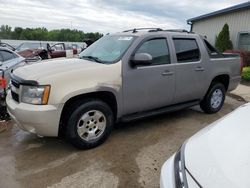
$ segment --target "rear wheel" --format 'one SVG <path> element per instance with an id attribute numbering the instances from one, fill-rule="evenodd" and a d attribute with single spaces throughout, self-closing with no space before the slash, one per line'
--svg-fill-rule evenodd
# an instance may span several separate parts
<path id="1" fill-rule="evenodd" d="M 222 107 L 224 103 L 225 97 L 225 93 L 226 93 L 224 84 L 218 83 L 212 83 L 208 92 L 203 100 L 201 101 L 200 106 L 203 111 L 210 114 L 215 113 L 217 113 Z"/>
<path id="2" fill-rule="evenodd" d="M 113 115 L 112 111 L 109 106 L 105 103 L 99 100 L 90 100 L 92 101 L 87 101 L 82 104 L 75 109 L 70 116 L 67 126 L 67 132 L 68 138 L 71 143 L 78 148 L 82 149 L 86 149 L 93 148 L 103 143 L 107 139 L 111 132 L 113 125 Z"/>

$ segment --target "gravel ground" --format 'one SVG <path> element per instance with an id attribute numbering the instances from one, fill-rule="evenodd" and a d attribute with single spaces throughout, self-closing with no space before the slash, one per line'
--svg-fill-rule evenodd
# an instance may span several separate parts
<path id="1" fill-rule="evenodd" d="M 209 115 L 202 113 L 198 107 L 193 108 L 140 121 L 117 125 L 110 137 L 103 145 L 94 149 L 85 151 L 79 151 L 64 141 L 56 138 L 40 138 L 34 135 L 24 132 L 13 126 L 11 122 L 7 125 L 7 130 L 0 133 L 0 187 L 8 188 L 25 187 L 48 187 L 55 188 L 82 187 L 86 188 L 91 187 L 104 187 L 108 188 L 115 187 L 159 187 L 160 170 L 162 165 L 179 147 L 186 139 L 204 127 L 240 106 L 244 102 L 227 97 L 223 108 L 218 114 Z"/>

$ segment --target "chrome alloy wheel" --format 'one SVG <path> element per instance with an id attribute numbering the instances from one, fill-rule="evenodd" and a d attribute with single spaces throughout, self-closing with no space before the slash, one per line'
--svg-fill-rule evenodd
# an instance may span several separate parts
<path id="1" fill-rule="evenodd" d="M 210 103 L 211 105 L 214 109 L 218 108 L 221 104 L 223 99 L 223 94 L 221 90 L 219 89 L 217 89 L 213 92 Z"/>
<path id="2" fill-rule="evenodd" d="M 94 140 L 100 137 L 103 133 L 106 127 L 107 123 L 107 121 L 105 115 L 100 111 L 96 110 L 92 110 L 87 112 L 79 119 L 77 126 L 77 132 L 78 134 L 83 140 L 88 141 Z"/>

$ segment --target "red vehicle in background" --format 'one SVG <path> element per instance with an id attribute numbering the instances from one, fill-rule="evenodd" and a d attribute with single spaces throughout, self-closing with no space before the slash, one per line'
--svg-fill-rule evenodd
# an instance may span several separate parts
<path id="1" fill-rule="evenodd" d="M 63 43 L 57 43 L 51 46 L 50 45 L 49 43 L 40 43 L 42 42 L 35 43 L 27 42 L 22 44 L 16 48 L 17 53 L 25 58 L 26 58 L 27 61 L 36 61 L 40 59 L 41 60 L 53 58 L 66 57 L 72 57 L 77 54 L 77 52 L 73 47 L 69 47 L 69 45 L 66 49 L 66 45 Z"/>
<path id="2" fill-rule="evenodd" d="M 26 59 L 26 61 L 31 62 L 35 62 L 41 60 L 53 58 L 67 57 L 71 58 L 78 54 L 83 50 L 79 45 L 75 44 L 67 45 L 64 43 L 58 43 L 51 45 L 49 43 L 43 42 L 25 42 L 21 44 L 16 48 L 15 48 L 10 45 L 5 43 L 1 43 L 1 46 L 7 47 L 13 51 L 15 51 L 20 55 Z"/>

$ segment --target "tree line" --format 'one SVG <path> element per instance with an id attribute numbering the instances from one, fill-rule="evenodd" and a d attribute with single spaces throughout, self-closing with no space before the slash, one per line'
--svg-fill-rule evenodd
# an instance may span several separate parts
<path id="1" fill-rule="evenodd" d="M 0 39 L 4 39 L 25 40 L 29 40 L 50 41 L 63 41 L 78 42 L 82 42 L 82 41 L 87 39 L 96 40 L 103 36 L 103 34 L 96 32 L 85 33 L 82 31 L 74 29 L 73 30 L 69 29 L 60 29 L 50 30 L 50 31 L 43 27 L 41 28 L 28 28 L 16 27 L 13 29 L 8 25 L 1 25 L 0 30 Z"/>

